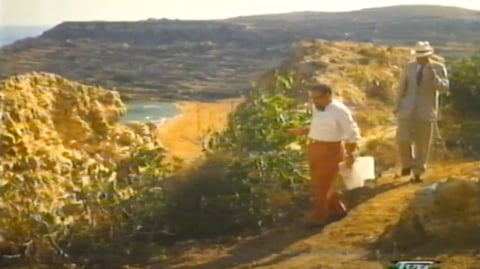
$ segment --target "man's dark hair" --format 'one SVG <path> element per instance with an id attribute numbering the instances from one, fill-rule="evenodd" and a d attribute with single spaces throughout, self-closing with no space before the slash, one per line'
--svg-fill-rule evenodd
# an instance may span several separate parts
<path id="1" fill-rule="evenodd" d="M 325 84 L 321 83 L 323 84 L 317 84 L 310 88 L 311 93 L 312 92 L 315 92 L 324 95 L 331 95 L 333 94 L 333 90 L 332 89 L 329 85 Z"/>

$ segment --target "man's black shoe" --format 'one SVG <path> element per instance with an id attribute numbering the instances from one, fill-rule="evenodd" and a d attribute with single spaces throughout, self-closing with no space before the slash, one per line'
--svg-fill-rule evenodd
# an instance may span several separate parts
<path id="1" fill-rule="evenodd" d="M 403 168 L 401 171 L 401 176 L 407 176 L 411 174 L 412 168 L 408 167 L 410 168 Z"/>
<path id="2" fill-rule="evenodd" d="M 345 211 L 344 213 L 331 215 L 327 220 L 327 223 L 330 223 L 338 221 L 346 217 L 347 215 L 347 214 Z"/>

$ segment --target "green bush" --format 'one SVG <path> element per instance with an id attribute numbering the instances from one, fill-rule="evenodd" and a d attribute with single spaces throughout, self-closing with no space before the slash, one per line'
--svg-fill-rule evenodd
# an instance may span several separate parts
<path id="1" fill-rule="evenodd" d="M 212 143 L 212 147 L 218 149 L 226 149 L 243 152 L 262 152 L 276 150 L 280 149 L 297 140 L 287 134 L 287 129 L 297 126 L 305 126 L 309 116 L 306 110 L 297 110 L 300 104 L 295 99 L 289 98 L 281 94 L 266 95 L 259 93 L 254 95 L 246 102 L 230 117 L 227 130 L 216 136 Z"/>
<path id="2" fill-rule="evenodd" d="M 451 94 L 448 99 L 448 101 L 461 116 L 465 118 L 476 118 L 480 113 L 480 55 L 474 55 L 470 57 L 456 62 L 450 66 L 450 74 Z"/>
<path id="3" fill-rule="evenodd" d="M 289 216 L 294 206 L 301 201 L 304 196 L 305 177 L 302 167 L 298 167 L 298 157 L 285 152 L 281 153 L 263 153 L 256 156 L 235 156 L 230 153 L 224 153 L 216 152 L 198 167 L 194 168 L 185 175 L 185 179 L 167 195 L 167 217 L 169 229 L 179 237 L 194 237 L 213 236 L 239 230 L 269 226 Z"/>
<path id="4" fill-rule="evenodd" d="M 286 134 L 289 128 L 305 126 L 309 116 L 308 111 L 298 109 L 301 103 L 285 95 L 290 89 L 287 83 L 285 87 L 278 87 L 268 92 L 258 89 L 253 90 L 245 102 L 230 116 L 227 129 L 222 132 L 214 134 L 206 151 L 207 156 L 204 162 L 181 176 L 185 179 L 167 196 L 167 218 L 170 230 L 180 236 L 210 236 L 245 229 L 269 226 L 287 219 L 295 209 L 305 201 L 307 173 L 302 146 L 307 141 L 300 141 L 296 144 L 297 139 Z"/>
<path id="5" fill-rule="evenodd" d="M 449 66 L 450 76 L 450 94 L 446 100 L 447 109 L 450 113 L 444 128 L 446 135 L 447 144 L 457 147 L 461 147 L 464 153 L 478 157 L 476 153 L 480 148 L 479 138 L 480 124 L 478 117 L 480 113 L 480 55 L 476 54 L 464 59 L 458 60 Z"/>

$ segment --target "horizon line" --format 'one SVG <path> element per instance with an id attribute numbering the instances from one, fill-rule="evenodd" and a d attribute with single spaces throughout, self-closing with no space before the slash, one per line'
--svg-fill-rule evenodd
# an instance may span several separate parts
<path id="1" fill-rule="evenodd" d="M 381 9 L 385 9 L 399 7 L 437 7 L 457 9 L 468 11 L 477 12 L 480 16 L 480 9 L 473 9 L 455 6 L 446 5 L 430 4 L 420 4 L 416 5 L 406 4 L 400 5 L 380 6 L 338 11 L 305 10 L 300 10 L 287 12 L 277 13 L 261 13 L 255 14 L 241 15 L 230 17 L 207 19 L 183 19 L 167 17 L 157 18 L 151 17 L 142 19 L 132 20 L 104 20 L 100 19 L 90 20 L 67 20 L 63 21 L 53 24 L 6 24 L 4 25 L 0 24 L 0 27 L 21 27 L 25 28 L 30 27 L 36 27 L 40 28 L 45 27 L 51 27 L 59 25 L 63 23 L 78 23 L 85 22 L 83 23 L 94 22 L 141 22 L 151 20 L 165 20 L 190 22 L 199 21 L 205 22 L 214 21 L 223 21 L 241 18 L 255 17 L 262 16 L 268 16 L 283 15 L 299 13 L 323 13 L 336 14 L 358 12 L 370 10 Z"/>

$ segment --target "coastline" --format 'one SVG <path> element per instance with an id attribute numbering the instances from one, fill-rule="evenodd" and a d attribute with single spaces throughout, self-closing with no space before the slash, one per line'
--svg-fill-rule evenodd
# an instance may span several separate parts
<path id="1" fill-rule="evenodd" d="M 218 131 L 222 129 L 226 126 L 228 115 L 235 110 L 238 105 L 244 100 L 241 99 L 227 99 L 223 100 L 209 102 L 191 101 L 182 101 L 174 103 L 180 109 L 180 114 L 166 120 L 158 126 L 157 137 L 162 144 L 169 150 L 171 156 L 185 160 L 192 160 L 201 156 L 203 140 L 208 133 L 212 131 Z"/>

